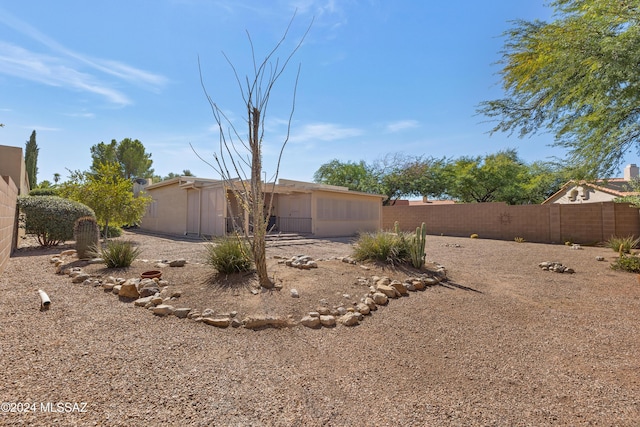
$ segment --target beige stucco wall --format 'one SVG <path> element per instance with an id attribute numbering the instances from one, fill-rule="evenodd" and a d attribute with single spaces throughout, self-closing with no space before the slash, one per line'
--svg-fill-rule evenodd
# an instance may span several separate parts
<path id="1" fill-rule="evenodd" d="M 382 226 L 382 201 L 381 197 L 349 193 L 340 193 L 321 191 L 313 191 L 311 201 L 311 207 L 313 220 L 312 225 L 313 234 L 318 237 L 330 237 L 355 235 L 360 232 L 367 232 L 380 230 Z"/>
<path id="2" fill-rule="evenodd" d="M 9 176 L 18 188 L 19 194 L 24 195 L 28 194 L 29 190 L 29 185 L 26 173 L 26 167 L 24 161 L 22 148 L 9 146 L 0 145 L 0 176 Z"/>
<path id="3" fill-rule="evenodd" d="M 613 201 L 616 197 L 616 196 L 594 189 L 588 186 L 578 185 L 570 186 L 562 193 L 555 196 L 551 203 L 562 204 L 570 204 L 593 203 L 606 202 Z M 575 198 L 571 195 L 575 191 L 576 196 Z"/>
<path id="4" fill-rule="evenodd" d="M 156 232 L 175 234 L 184 234 L 187 230 L 187 191 L 178 187 L 177 183 L 146 190 L 147 194 L 151 197 L 153 201 L 149 206 L 140 226 L 141 229 Z"/>

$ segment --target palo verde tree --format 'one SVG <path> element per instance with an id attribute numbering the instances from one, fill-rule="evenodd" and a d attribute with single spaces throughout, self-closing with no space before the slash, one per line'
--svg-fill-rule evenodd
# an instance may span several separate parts
<path id="1" fill-rule="evenodd" d="M 90 148 L 92 159 L 91 171 L 96 173 L 100 166 L 107 163 L 114 163 L 118 165 L 121 176 L 127 179 L 140 178 L 148 178 L 152 176 L 154 171 L 151 167 L 153 162 L 151 159 L 151 154 L 146 152 L 144 145 L 137 139 L 133 140 L 128 137 L 119 142 L 114 139 L 108 144 L 102 142 L 93 146 Z"/>
<path id="2" fill-rule="evenodd" d="M 36 142 L 36 132 L 37 131 L 33 130 L 29 140 L 25 145 L 25 166 L 27 175 L 29 182 L 31 188 L 37 188 L 37 174 L 38 170 L 37 165 L 37 160 L 39 152 L 39 149 Z"/>
<path id="3" fill-rule="evenodd" d="M 299 64 L 293 89 L 293 99 L 286 134 L 281 145 L 271 187 L 262 181 L 262 148 L 266 115 L 271 93 L 293 56 L 301 46 L 311 27 L 310 25 L 299 41 L 282 62 L 277 55 L 287 37 L 294 19 L 294 15 L 281 38 L 272 50 L 260 62 L 257 58 L 250 35 L 247 33 L 251 47 L 253 70 L 251 74 L 241 78 L 236 68 L 227 56 L 223 54 L 233 71 L 245 106 L 247 130 L 246 136 L 239 130 L 208 93 L 200 70 L 201 84 L 219 131 L 219 147 L 214 156 L 214 164 L 209 163 L 225 182 L 234 195 L 241 209 L 249 213 L 252 236 L 250 241 L 253 260 L 255 264 L 259 283 L 262 287 L 273 288 L 274 284 L 268 275 L 266 264 L 266 246 L 265 239 L 269 218 L 264 214 L 271 211 L 273 198 L 269 196 L 269 206 L 265 206 L 267 192 L 273 193 L 278 175 L 283 152 L 289 138 L 292 117 L 295 109 L 295 99 L 300 71 Z M 249 227 L 245 227 L 245 237 L 249 239 Z"/>
<path id="4" fill-rule="evenodd" d="M 568 163 L 573 166 L 582 165 L 587 177 L 609 176 L 620 163 L 627 152 L 633 148 L 640 151 L 640 49 L 640 3 L 629 0 L 554 0 L 550 4 L 554 11 L 553 20 L 549 22 L 518 20 L 504 35 L 506 39 L 503 49 L 501 77 L 506 98 L 481 103 L 479 111 L 498 121 L 493 131 L 517 132 L 521 136 L 542 132 L 549 132 L 555 135 L 555 144 L 568 149 Z"/>
<path id="5" fill-rule="evenodd" d="M 92 173 L 86 172 L 73 172 L 70 181 L 61 185 L 60 195 L 66 198 L 80 202 L 90 207 L 94 211 L 98 224 L 104 228 L 104 234 L 107 239 L 109 226 L 116 227 L 138 223 L 142 218 L 151 199 L 146 196 L 140 195 L 136 197 L 133 193 L 131 180 L 122 177 L 120 166 L 116 163 L 110 162 L 97 165 L 97 170 Z"/>

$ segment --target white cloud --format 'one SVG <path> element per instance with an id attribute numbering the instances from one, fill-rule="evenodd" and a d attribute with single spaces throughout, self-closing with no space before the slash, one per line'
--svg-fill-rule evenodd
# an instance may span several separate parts
<path id="1" fill-rule="evenodd" d="M 315 140 L 324 141 L 332 141 L 339 140 L 362 135 L 364 133 L 361 129 L 355 128 L 344 127 L 337 124 L 325 123 L 307 124 L 301 128 L 292 130 L 290 140 L 292 142 L 311 142 Z"/>
<path id="2" fill-rule="evenodd" d="M 131 104 L 131 100 L 123 93 L 115 89 L 107 82 L 100 78 L 97 72 L 137 85 L 150 86 L 154 89 L 158 89 L 167 83 L 167 79 L 163 76 L 145 71 L 114 60 L 93 58 L 83 55 L 65 47 L 28 24 L 0 9 L 0 23 L 13 29 L 40 43 L 49 49 L 49 54 L 36 53 L 15 44 L 0 42 L 0 73 L 49 85 L 56 86 L 93 93 L 106 98 L 109 102 L 121 105 Z"/>
<path id="3" fill-rule="evenodd" d="M 392 133 L 399 132 L 408 129 L 416 128 L 420 126 L 419 122 L 415 120 L 402 120 L 400 121 L 393 122 L 386 125 L 386 131 Z"/>

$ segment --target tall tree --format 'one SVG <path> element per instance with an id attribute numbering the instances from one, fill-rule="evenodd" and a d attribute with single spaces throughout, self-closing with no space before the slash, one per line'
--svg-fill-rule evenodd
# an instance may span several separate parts
<path id="1" fill-rule="evenodd" d="M 245 138 L 224 112 L 213 100 L 207 91 L 200 72 L 202 86 L 210 106 L 219 131 L 219 152 L 214 154 L 215 165 L 212 165 L 233 192 L 242 209 L 249 212 L 252 225 L 251 249 L 260 287 L 273 288 L 274 284 L 268 275 L 266 264 L 266 235 L 269 217 L 264 213 L 271 211 L 273 197 L 269 197 L 269 205 L 265 206 L 265 192 L 274 192 L 283 151 L 288 141 L 292 117 L 295 109 L 295 98 L 300 70 L 299 65 L 293 92 L 293 100 L 287 128 L 287 132 L 281 145 L 273 180 L 273 185 L 269 190 L 262 180 L 262 147 L 267 109 L 274 86 L 282 75 L 293 56 L 302 44 L 311 26 L 306 31 L 300 40 L 282 61 L 276 56 L 285 41 L 294 19 L 294 15 L 281 38 L 272 50 L 261 61 L 257 60 L 250 35 L 248 40 L 251 45 L 253 69 L 250 75 L 240 78 L 239 73 L 225 54 L 225 57 L 233 70 L 239 87 L 246 114 L 247 133 Z M 250 230 L 245 227 L 246 238 Z"/>
<path id="2" fill-rule="evenodd" d="M 147 178 L 153 176 L 151 154 L 146 152 L 144 145 L 137 139 L 133 140 L 128 137 L 119 142 L 114 139 L 108 144 L 102 142 L 93 146 L 90 148 L 92 159 L 91 172 L 96 173 L 100 166 L 107 163 L 116 163 L 120 170 L 121 176 L 127 179 L 140 178 Z"/>
<path id="3" fill-rule="evenodd" d="M 507 150 L 481 157 L 472 157 L 464 156 L 457 159 L 447 166 L 447 194 L 452 197 L 462 202 L 468 203 L 475 202 L 494 202 L 501 201 L 511 204 L 518 204 L 522 202 L 523 192 L 522 187 L 528 168 L 518 157 L 515 150 Z"/>
<path id="4" fill-rule="evenodd" d="M 36 132 L 37 131 L 33 130 L 31 135 L 29 141 L 26 142 L 25 149 L 25 166 L 27 175 L 29 182 L 31 188 L 36 188 L 37 184 L 37 174 L 38 170 L 37 165 L 37 160 L 39 152 L 39 149 L 36 142 Z"/>
<path id="5" fill-rule="evenodd" d="M 499 121 L 492 131 L 518 132 L 521 136 L 547 131 L 555 134 L 555 144 L 568 149 L 568 163 L 574 166 L 581 165 L 587 176 L 609 176 L 621 162 L 625 154 L 632 148 L 640 149 L 640 52 L 640 6 L 637 1 L 623 0 L 555 0 L 550 4 L 554 11 L 552 22 L 516 20 L 513 27 L 504 34 L 506 41 L 503 49 L 501 77 L 506 98 L 481 103 L 479 111 Z"/>

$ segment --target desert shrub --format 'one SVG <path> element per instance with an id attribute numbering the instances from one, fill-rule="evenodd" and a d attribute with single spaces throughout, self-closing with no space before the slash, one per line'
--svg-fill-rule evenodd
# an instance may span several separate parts
<path id="1" fill-rule="evenodd" d="M 472 239 L 477 239 L 479 237 L 478 234 L 474 233 L 475 234 L 471 234 L 470 237 Z"/>
<path id="2" fill-rule="evenodd" d="M 133 242 L 125 240 L 110 240 L 99 250 L 99 254 L 108 268 L 123 268 L 131 266 L 134 260 L 140 255 L 141 251 L 138 247 L 134 246 Z"/>
<path id="3" fill-rule="evenodd" d="M 526 240 L 522 237 L 515 237 L 514 240 L 515 242 L 520 243 L 524 243 L 525 241 Z"/>
<path id="4" fill-rule="evenodd" d="M 121 237 L 123 233 L 122 228 L 109 225 L 111 226 L 107 226 L 108 230 L 105 230 L 104 227 L 101 227 L 101 234 L 102 238 L 106 238 L 107 235 L 110 238 L 114 238 Z"/>
<path id="5" fill-rule="evenodd" d="M 57 188 L 50 187 L 48 188 L 37 188 L 30 190 L 29 195 L 30 196 L 59 196 L 59 192 Z"/>
<path id="6" fill-rule="evenodd" d="M 409 260 L 409 241 L 411 236 L 404 233 L 375 232 L 377 233 L 361 233 L 354 245 L 353 257 L 359 261 L 372 260 L 390 263 L 400 263 Z"/>
<path id="7" fill-rule="evenodd" d="M 631 249 L 636 248 L 640 242 L 640 238 L 634 239 L 634 236 L 621 237 L 613 236 L 606 242 L 606 247 L 610 248 L 616 252 L 629 253 L 631 252 Z"/>
<path id="8" fill-rule="evenodd" d="M 622 255 L 624 256 L 618 257 L 614 263 L 612 263 L 611 268 L 615 270 L 619 270 L 636 273 L 640 273 L 640 259 L 636 256 L 626 256 Z"/>
<path id="9" fill-rule="evenodd" d="M 228 236 L 213 240 L 206 245 L 206 262 L 215 268 L 219 273 L 228 274 L 250 271 L 252 267 L 252 257 L 249 245 L 241 236 Z"/>
<path id="10" fill-rule="evenodd" d="M 69 240 L 73 240 L 73 234 L 74 224 L 77 219 L 84 216 L 91 216 L 95 217 L 93 210 L 86 205 L 73 201 L 55 196 L 19 196 L 18 203 L 21 213 L 21 226 L 25 228 L 25 233 L 36 235 L 39 244 L 43 246 L 54 246 Z"/>

